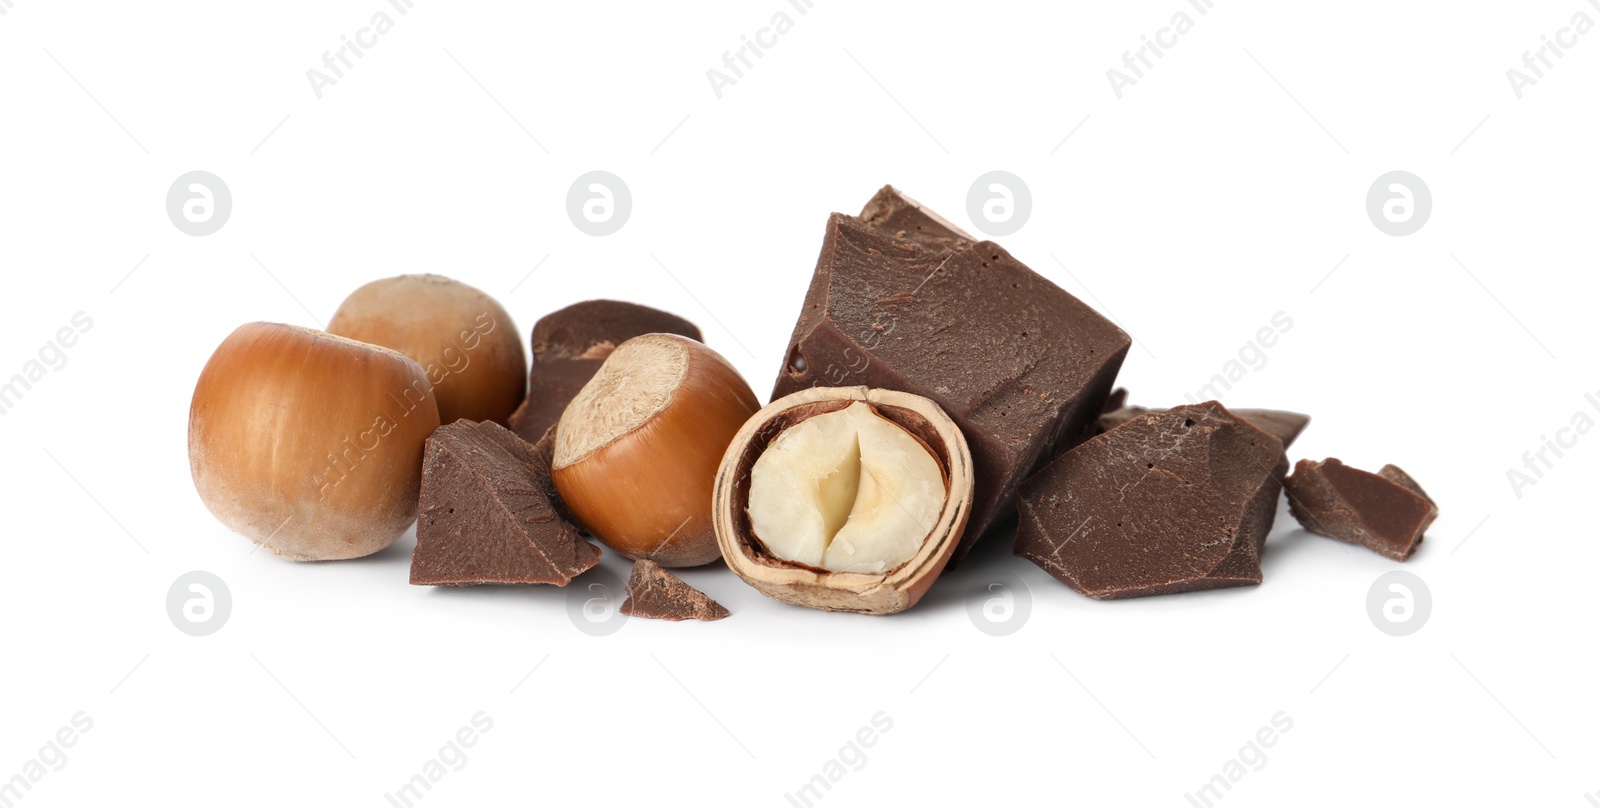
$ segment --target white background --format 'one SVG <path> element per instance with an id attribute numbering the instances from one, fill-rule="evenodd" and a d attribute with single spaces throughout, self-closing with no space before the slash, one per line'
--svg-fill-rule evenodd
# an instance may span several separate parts
<path id="1" fill-rule="evenodd" d="M 1281 710 L 1294 724 L 1221 805 L 1496 804 L 1581 806 L 1599 786 L 1593 582 L 1600 555 L 1584 504 L 1594 497 L 1600 435 L 1586 435 L 1518 498 L 1505 475 L 1600 392 L 1594 353 L 1597 32 L 1586 35 L 1519 101 L 1505 73 L 1589 4 L 1576 0 L 1498 5 L 1220 1 L 1203 17 L 1181 0 L 1133 4 L 854 4 L 821 0 L 803 17 L 781 0 L 739 3 L 417 4 L 319 101 L 304 76 L 387 1 L 66 3 L 19 0 L 0 18 L 0 379 L 17 372 L 79 310 L 95 325 L 0 422 L 5 528 L 0 544 L 0 778 L 12 777 L 80 710 L 94 726 L 24 798 L 26 806 L 132 803 L 381 805 L 480 710 L 494 725 L 422 803 L 781 805 L 881 710 L 894 724 L 818 805 L 942 804 L 1023 796 L 1055 804 L 1180 805 Z M 630 621 L 608 638 L 577 630 L 556 587 L 437 591 L 406 584 L 412 536 L 366 561 L 297 565 L 257 552 L 207 514 L 190 483 L 184 438 L 191 386 L 213 347 L 243 321 L 325 323 L 346 293 L 378 276 L 444 272 L 498 296 L 524 331 L 551 309 L 599 295 L 637 300 L 691 317 L 766 399 L 832 210 L 852 212 L 888 181 L 965 226 L 968 186 L 996 168 L 1020 175 L 1033 192 L 1032 218 L 1002 244 L 1035 269 L 1113 316 L 1137 339 L 1120 378 L 1142 405 L 1169 406 L 1203 385 L 1279 310 L 1295 325 L 1223 402 L 1312 413 L 1294 456 L 1404 466 L 1443 510 L 1409 569 L 1432 590 L 1432 619 L 1409 638 L 1380 634 L 1365 611 L 1369 586 L 1398 563 L 1303 531 L 1281 512 L 1257 588 L 1101 604 L 1078 595 L 996 542 L 898 618 L 833 615 L 773 603 L 718 566 L 686 575 L 735 614 L 712 625 Z M 635 199 L 631 220 L 609 238 L 580 234 L 564 210 L 572 179 L 596 168 L 622 176 Z M 172 180 L 196 168 L 220 175 L 234 195 L 232 219 L 208 238 L 179 233 L 163 207 Z M 191 569 L 217 573 L 234 596 L 232 619 L 209 638 L 180 634 L 165 612 L 168 585 Z M 1367 187 L 1396 168 L 1422 176 L 1435 199 L 1431 220 L 1411 237 L 1383 235 L 1365 214 Z M 968 619 L 968 591 L 1006 572 L 1025 580 L 1031 615 L 1015 635 L 992 638 Z M 704 74 L 781 9 L 795 16 L 794 28 L 718 101 Z M 1105 74 L 1180 9 L 1195 16 L 1194 28 L 1118 101 Z"/>

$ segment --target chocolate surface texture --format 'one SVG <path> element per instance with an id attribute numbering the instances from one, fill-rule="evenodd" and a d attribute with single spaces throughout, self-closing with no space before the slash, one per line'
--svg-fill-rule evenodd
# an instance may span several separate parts
<path id="1" fill-rule="evenodd" d="M 1292 513 L 1306 530 L 1366 547 L 1388 558 L 1403 561 L 1411 557 L 1423 539 L 1426 530 L 1438 514 L 1437 506 L 1411 477 L 1396 466 L 1386 465 L 1375 474 L 1347 466 L 1335 457 L 1324 461 L 1300 460 L 1286 483 Z"/>
<path id="2" fill-rule="evenodd" d="M 1213 401 L 1142 414 L 1066 452 L 1027 481 L 1019 500 L 1019 529 L 1015 550 L 1081 593 L 1101 600 L 1260 584 L 1260 553 L 1275 518 L 1280 484 L 1273 472 L 1284 450 L 1281 441 Z"/>
<path id="3" fill-rule="evenodd" d="M 634 563 L 626 589 L 627 596 L 620 608 L 621 613 L 633 616 L 676 621 L 688 619 L 711 621 L 729 617 L 730 611 L 651 560 L 640 560 Z"/>
<path id="4" fill-rule="evenodd" d="M 411 583 L 428 585 L 517 584 L 544 583 L 562 585 L 599 562 L 600 550 L 581 538 L 578 528 L 560 514 L 548 463 L 534 447 L 496 423 L 463 420 L 437 429 L 425 444 L 417 538 L 410 576 Z"/>
<path id="5" fill-rule="evenodd" d="M 821 254 L 772 396 L 776 398 L 807 387 L 864 385 L 918 394 L 937 402 L 961 428 L 972 452 L 977 483 L 971 515 L 955 554 L 959 559 L 992 525 L 1013 513 L 1015 496 L 1024 478 L 1044 460 L 1090 435 L 1131 342 L 1121 329 L 993 243 L 976 240 L 887 186 L 868 202 L 860 218 L 834 213 L 828 220 Z"/>

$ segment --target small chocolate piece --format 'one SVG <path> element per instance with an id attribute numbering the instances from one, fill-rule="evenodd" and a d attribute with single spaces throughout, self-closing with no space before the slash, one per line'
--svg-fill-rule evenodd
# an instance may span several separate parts
<path id="1" fill-rule="evenodd" d="M 1107 432 L 1138 416 L 1151 412 L 1150 408 L 1132 405 L 1125 405 L 1113 410 L 1104 411 L 1098 418 L 1096 425 L 1097 435 Z"/>
<path id="2" fill-rule="evenodd" d="M 1118 387 L 1111 392 L 1106 403 L 1102 409 L 1102 414 L 1114 412 L 1126 406 L 1128 392 L 1126 388 Z"/>
<path id="3" fill-rule="evenodd" d="M 1015 551 L 1082 593 L 1102 600 L 1256 584 L 1261 583 L 1260 550 L 1275 518 L 1280 483 L 1271 470 L 1283 452 L 1281 442 L 1213 401 L 1143 414 L 1066 452 L 1026 482 L 1019 499 L 1019 528 Z"/>
<path id="4" fill-rule="evenodd" d="M 1260 409 L 1231 409 L 1232 413 L 1280 440 L 1286 450 L 1293 443 L 1310 422 L 1310 416 L 1296 412 Z"/>
<path id="5" fill-rule="evenodd" d="M 536 360 L 531 371 L 528 396 L 510 418 L 508 424 L 523 440 L 536 441 L 547 431 L 555 426 L 570 401 L 595 374 L 603 363 L 603 359 L 558 359 L 542 362 Z"/>
<path id="6" fill-rule="evenodd" d="M 1405 472 L 1393 465 L 1386 465 L 1376 474 L 1347 466 L 1334 457 L 1321 462 L 1302 459 L 1296 464 L 1294 474 L 1286 480 L 1291 511 L 1303 527 L 1310 531 L 1366 547 L 1388 558 L 1403 561 L 1412 556 L 1438 512 L 1437 506 Z"/>
<path id="7" fill-rule="evenodd" d="M 1019 484 L 1043 458 L 1082 439 L 1092 429 L 1131 342 L 1127 334 L 1085 304 L 1036 273 L 992 242 L 968 243 L 967 236 L 887 187 L 868 204 L 860 218 L 834 213 L 828 222 L 821 254 L 772 395 L 774 399 L 811 386 L 864 386 L 902 391 L 932 399 L 948 413 L 965 435 L 973 457 L 977 483 L 970 520 L 954 556 L 960 559 L 990 526 L 1010 515 Z"/>
<path id="8" fill-rule="evenodd" d="M 633 337 L 649 333 L 670 333 L 703 341 L 700 330 L 692 323 L 674 314 L 634 303 L 610 300 L 591 300 L 574 304 L 547 315 L 535 323 L 531 340 L 535 363 L 564 359 L 605 359 L 616 346 Z"/>
<path id="9" fill-rule="evenodd" d="M 614 348 L 629 339 L 647 333 L 671 333 L 702 341 L 701 331 L 694 324 L 673 314 L 633 303 L 609 300 L 592 300 L 571 305 L 543 317 L 535 324 L 531 338 L 533 357 L 528 396 L 509 419 L 509 425 L 523 440 L 536 441 L 557 422 L 570 401 L 595 374 Z"/>
<path id="10" fill-rule="evenodd" d="M 688 619 L 711 621 L 723 619 L 731 614 L 726 608 L 652 561 L 646 559 L 635 562 L 626 589 L 627 597 L 620 608 L 621 613 L 633 616 L 678 621 Z"/>
<path id="11" fill-rule="evenodd" d="M 437 429 L 427 440 L 424 453 L 416 547 L 409 580 L 418 585 L 445 585 L 553 583 L 561 586 L 599 562 L 600 550 L 582 539 L 577 528 L 560 514 L 548 464 L 535 448 L 496 423 L 464 420 Z"/>

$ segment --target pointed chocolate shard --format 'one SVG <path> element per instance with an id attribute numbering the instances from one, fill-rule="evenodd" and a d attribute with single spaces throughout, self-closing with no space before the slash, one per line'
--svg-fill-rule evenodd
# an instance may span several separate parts
<path id="1" fill-rule="evenodd" d="M 619 610 L 627 615 L 676 621 L 687 619 L 711 621 L 728 617 L 730 611 L 651 560 L 639 560 L 634 564 L 626 590 L 627 596 Z"/>
<path id="2" fill-rule="evenodd" d="M 428 585 L 565 583 L 598 563 L 601 551 L 581 538 L 577 528 L 558 512 L 548 464 L 534 447 L 495 423 L 463 420 L 437 429 L 425 444 L 416 548 L 410 574 L 411 584 Z"/>
<path id="3" fill-rule="evenodd" d="M 1102 409 L 1102 414 L 1111 413 L 1123 408 L 1126 404 L 1128 395 L 1128 389 L 1121 387 L 1117 387 L 1110 394 L 1105 405 Z"/>
<path id="4" fill-rule="evenodd" d="M 1404 561 L 1413 555 L 1438 512 L 1437 506 L 1405 472 L 1392 465 L 1385 466 L 1376 474 L 1347 466 L 1334 457 L 1320 462 L 1302 459 L 1286 482 L 1292 513 L 1306 530 L 1366 547 L 1388 558 Z"/>
<path id="5" fill-rule="evenodd" d="M 864 206 L 858 218 L 864 223 L 896 239 L 912 241 L 925 248 L 936 251 L 959 250 L 974 245 L 978 240 L 891 186 L 886 185 Z"/>
<path id="6" fill-rule="evenodd" d="M 1232 413 L 1280 440 L 1286 449 L 1293 443 L 1310 422 L 1310 416 L 1296 412 L 1262 409 L 1230 409 Z"/>
<path id="7" fill-rule="evenodd" d="M 1295 412 L 1261 409 L 1231 409 L 1232 414 L 1250 423 L 1257 428 L 1279 439 L 1285 450 L 1274 465 L 1274 475 L 1281 483 L 1288 474 L 1290 468 L 1286 450 L 1311 421 L 1309 416 Z M 1107 432 L 1138 416 L 1153 412 L 1147 408 L 1136 406 L 1124 406 L 1101 414 L 1096 424 L 1097 434 Z"/>
<path id="8" fill-rule="evenodd" d="M 1283 452 L 1281 441 L 1211 401 L 1141 415 L 1068 451 L 1027 481 L 1019 498 L 1020 520 L 1015 550 L 1079 592 L 1102 600 L 1256 584 L 1262 582 L 1259 553 L 1275 517 L 1280 484 L 1271 471 Z"/>
<path id="9" fill-rule="evenodd" d="M 1022 480 L 1045 458 L 1087 436 L 1100 412 L 1131 342 L 1127 334 L 1085 304 L 1036 273 L 994 243 L 985 241 L 950 250 L 942 245 L 962 243 L 966 236 L 887 188 L 867 206 L 863 219 L 834 213 L 828 221 L 823 248 L 773 393 L 774 399 L 810 386 L 864 386 L 910 392 L 936 401 L 967 437 L 978 483 L 967 528 L 954 555 L 960 559 L 992 525 L 1011 514 Z"/>
<path id="10" fill-rule="evenodd" d="M 592 300 L 571 305 L 543 317 L 535 324 L 531 338 L 533 357 L 528 396 L 510 419 L 511 428 L 525 441 L 535 442 L 558 421 L 567 404 L 595 374 L 609 353 L 624 341 L 646 333 L 672 333 L 701 341 L 701 332 L 694 324 L 673 314 L 633 303 L 609 300 Z"/>

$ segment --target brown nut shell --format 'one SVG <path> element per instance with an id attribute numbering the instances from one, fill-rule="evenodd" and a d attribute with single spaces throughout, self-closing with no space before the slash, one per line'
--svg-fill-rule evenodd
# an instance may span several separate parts
<path id="1" fill-rule="evenodd" d="M 331 318 L 327 332 L 398 351 L 420 363 L 435 388 L 442 425 L 462 419 L 492 421 L 503 425 L 524 399 L 527 383 L 527 362 L 518 331 L 507 311 L 491 296 L 467 284 L 439 275 L 403 275 L 370 282 L 351 293 Z"/>
<path id="2" fill-rule="evenodd" d="M 719 547 L 728 566 L 752 587 L 775 600 L 825 610 L 889 615 L 910 608 L 923 596 L 948 563 L 964 529 L 972 506 L 974 478 L 971 455 L 964 437 L 951 418 L 934 401 L 905 392 L 858 387 L 810 387 L 773 401 L 750 418 L 733 438 L 718 470 L 713 497 L 714 522 Z M 882 573 L 834 572 L 776 557 L 754 533 L 748 513 L 752 469 L 760 456 L 784 430 L 808 418 L 848 407 L 857 400 L 871 405 L 879 415 L 900 426 L 926 446 L 944 473 L 948 495 L 933 527 L 913 558 Z"/>
<path id="3" fill-rule="evenodd" d="M 572 401 L 558 423 L 553 446 L 552 479 L 564 503 L 581 524 L 606 546 L 634 560 L 647 559 L 666 567 L 698 566 L 716 560 L 720 555 L 712 524 L 711 495 L 717 468 L 730 439 L 760 405 L 748 384 L 724 358 L 700 342 L 672 334 L 646 334 L 626 341 L 607 357 L 605 364 Z"/>
<path id="4" fill-rule="evenodd" d="M 217 348 L 198 378 L 191 405 L 188 442 L 193 481 L 202 501 L 224 525 L 282 556 L 297 560 L 332 560 L 365 556 L 387 547 L 408 529 L 417 513 L 424 441 L 440 423 L 433 391 L 420 364 L 395 351 L 300 327 L 270 323 L 252 323 L 239 327 Z"/>

